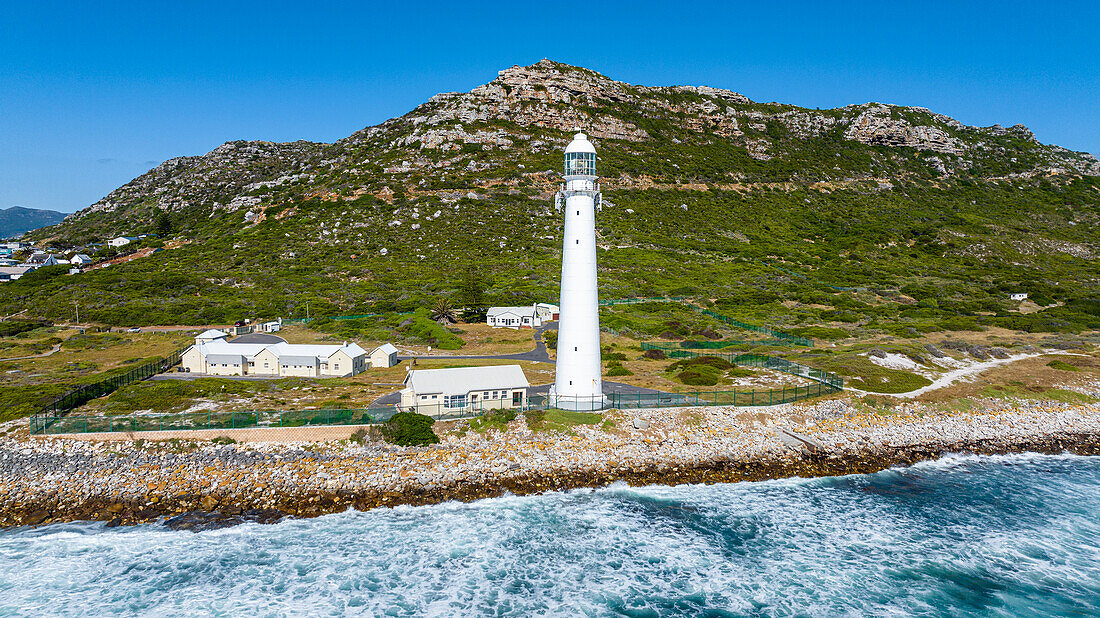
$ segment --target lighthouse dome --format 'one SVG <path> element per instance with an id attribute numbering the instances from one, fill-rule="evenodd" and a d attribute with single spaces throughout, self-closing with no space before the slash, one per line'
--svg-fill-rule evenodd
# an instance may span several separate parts
<path id="1" fill-rule="evenodd" d="M 595 153 L 596 151 L 593 144 L 588 139 L 584 133 L 579 132 L 576 133 L 572 142 L 566 147 L 565 152 L 566 154 L 575 153 Z"/>
<path id="2" fill-rule="evenodd" d="M 564 172 L 564 176 L 596 176 L 596 150 L 585 134 L 578 132 L 571 143 L 566 147 Z"/>

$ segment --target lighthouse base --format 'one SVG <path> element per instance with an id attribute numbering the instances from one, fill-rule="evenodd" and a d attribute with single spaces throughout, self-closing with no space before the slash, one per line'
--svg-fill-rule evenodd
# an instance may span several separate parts
<path id="1" fill-rule="evenodd" d="M 551 387 L 549 394 L 548 403 L 550 407 L 566 410 L 575 411 L 597 411 L 607 408 L 610 404 L 608 398 L 602 394 L 558 394 L 555 387 Z"/>

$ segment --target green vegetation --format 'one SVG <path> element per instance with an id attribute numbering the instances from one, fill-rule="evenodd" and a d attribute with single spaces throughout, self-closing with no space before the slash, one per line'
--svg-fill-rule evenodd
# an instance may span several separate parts
<path id="1" fill-rule="evenodd" d="M 431 427 L 435 421 L 430 416 L 409 412 L 400 412 L 395 414 L 381 426 L 381 433 L 384 440 L 393 444 L 404 446 L 417 446 L 440 443 L 439 437 L 432 431 Z"/>
<path id="2" fill-rule="evenodd" d="M 1093 397 L 1074 391 L 1037 385 L 1026 385 L 1022 382 L 1012 381 L 1007 384 L 984 387 L 980 392 L 981 396 L 998 398 L 1044 400 L 1075 404 L 1086 404 L 1100 402 L 1100 398 Z"/>
<path id="3" fill-rule="evenodd" d="M 905 393 L 928 385 L 933 382 L 924 376 L 906 371 L 882 367 L 870 361 L 867 357 L 854 354 L 821 357 L 801 361 L 818 368 L 836 373 L 845 378 L 845 386 L 874 393 Z"/>
<path id="4" fill-rule="evenodd" d="M 1046 366 L 1059 370 L 1077 372 L 1082 371 L 1077 367 L 1064 361 L 1057 359 L 1048 362 Z"/>
<path id="5" fill-rule="evenodd" d="M 534 431 L 555 431 L 572 434 L 572 428 L 578 425 L 598 425 L 605 419 L 600 413 L 571 411 L 558 409 L 550 409 L 548 410 L 529 410 L 524 413 L 528 427 Z"/>
<path id="6" fill-rule="evenodd" d="M 469 421 L 469 427 L 474 430 L 483 433 L 490 429 L 495 429 L 503 433 L 507 430 L 507 424 L 515 419 L 517 415 L 516 410 L 503 410 L 497 409 L 485 412 L 475 417 Z"/>
<path id="7" fill-rule="evenodd" d="M 693 386 L 714 386 L 720 383 L 728 383 L 727 374 L 736 367 L 727 360 L 713 356 L 700 356 L 692 358 L 676 361 L 665 370 L 670 373 L 675 373 L 675 379 L 686 385 Z M 754 373 L 748 370 L 748 375 Z"/>

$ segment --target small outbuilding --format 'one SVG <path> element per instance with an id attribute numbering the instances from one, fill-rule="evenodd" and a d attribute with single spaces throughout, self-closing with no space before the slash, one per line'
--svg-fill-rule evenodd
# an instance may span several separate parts
<path id="1" fill-rule="evenodd" d="M 224 340 L 228 338 L 228 334 L 220 330 L 214 329 L 210 329 L 203 332 L 195 337 L 195 342 L 197 345 L 206 343 L 217 340 Z"/>
<path id="2" fill-rule="evenodd" d="M 387 368 L 392 367 L 398 364 L 398 351 L 396 347 L 390 343 L 386 343 L 372 350 L 369 356 L 370 360 L 370 364 L 372 368 Z"/>
<path id="3" fill-rule="evenodd" d="M 495 409 L 524 409 L 527 405 L 527 391 L 530 385 L 519 364 L 441 369 L 415 370 L 409 371 L 404 382 L 405 388 L 400 392 L 402 409 L 430 415 L 478 412 Z"/>
<path id="4" fill-rule="evenodd" d="M 1010 294 L 1010 300 L 1015 301 L 1022 301 L 1028 299 L 1028 293 L 1017 292 Z"/>

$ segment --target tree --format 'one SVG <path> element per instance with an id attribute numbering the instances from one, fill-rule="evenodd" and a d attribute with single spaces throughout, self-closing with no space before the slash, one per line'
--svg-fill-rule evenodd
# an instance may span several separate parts
<path id="1" fill-rule="evenodd" d="M 458 293 L 458 300 L 464 309 L 464 321 L 471 323 L 484 321 L 488 307 L 485 298 L 485 283 L 476 267 L 470 266 L 465 269 Z"/>
<path id="2" fill-rule="evenodd" d="M 170 214 L 166 210 L 160 212 L 157 216 L 155 224 L 157 235 L 163 239 L 171 236 L 173 226 Z"/>
<path id="3" fill-rule="evenodd" d="M 431 315 L 433 320 L 442 325 L 453 324 L 457 322 L 455 309 L 451 304 L 448 299 L 442 297 L 435 300 L 431 309 Z"/>

